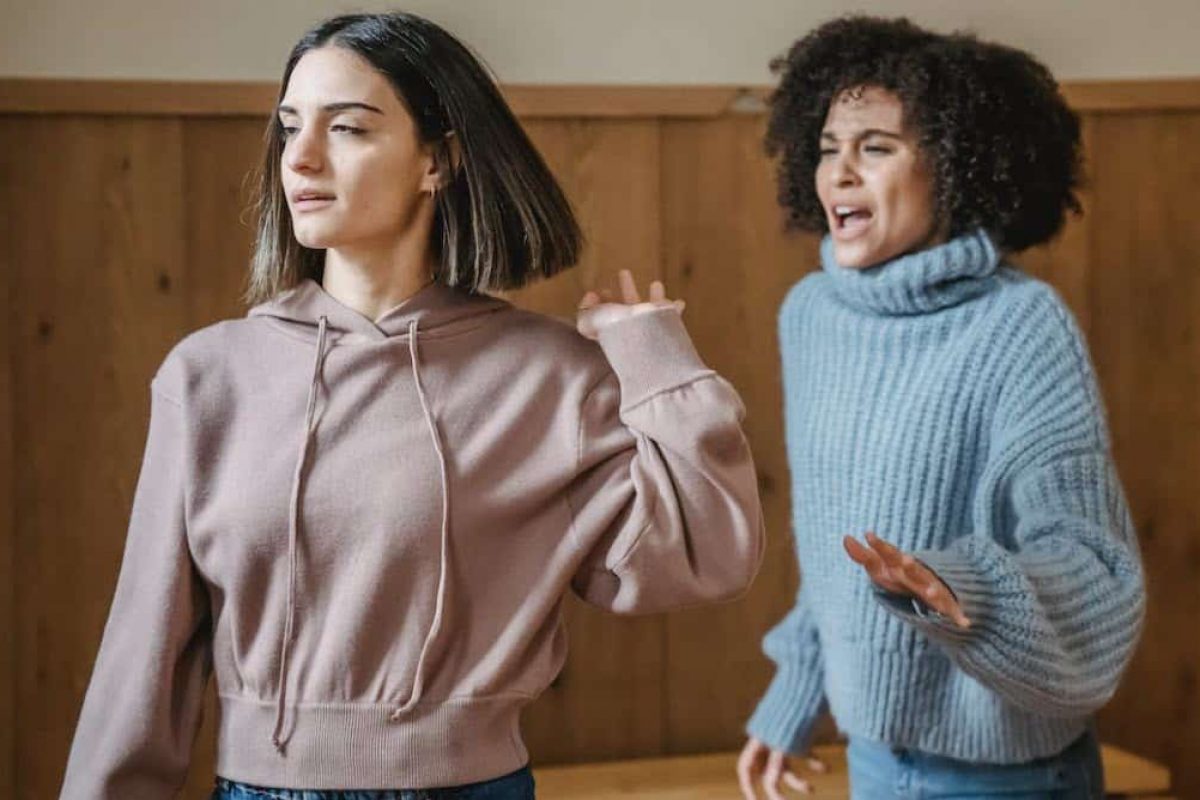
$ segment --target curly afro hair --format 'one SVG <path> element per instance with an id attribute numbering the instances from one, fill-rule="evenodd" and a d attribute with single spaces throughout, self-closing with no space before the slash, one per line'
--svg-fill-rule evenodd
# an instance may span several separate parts
<path id="1" fill-rule="evenodd" d="M 831 101 L 847 91 L 874 86 L 895 94 L 933 172 L 935 210 L 952 237 L 982 227 L 1003 252 L 1017 252 L 1052 239 L 1061 229 L 1067 212 L 1082 211 L 1076 194 L 1082 172 L 1079 119 L 1065 103 L 1050 72 L 1027 53 L 962 34 L 941 35 L 904 20 L 851 15 L 828 22 L 795 43 L 786 55 L 771 62 L 772 71 L 782 77 L 771 99 L 771 111 L 765 143 L 768 155 L 778 158 L 779 203 L 786 209 L 789 228 L 826 233 L 828 221 L 817 196 L 814 178 L 820 155 L 820 137 Z"/>

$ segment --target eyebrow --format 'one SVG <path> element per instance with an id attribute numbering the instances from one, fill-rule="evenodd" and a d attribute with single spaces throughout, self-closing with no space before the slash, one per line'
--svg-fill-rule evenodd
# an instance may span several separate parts
<path id="1" fill-rule="evenodd" d="M 904 138 L 901 134 L 881 129 L 866 129 L 853 138 L 861 139 L 873 136 L 880 136 L 893 139 L 900 140 Z M 823 131 L 821 134 L 821 140 L 828 140 L 837 141 L 838 137 L 830 131 Z"/>
<path id="2" fill-rule="evenodd" d="M 363 110 L 380 114 L 384 113 L 380 108 L 366 103 L 354 101 L 346 101 L 326 104 L 320 107 L 322 111 L 329 113 L 337 113 L 348 110 Z M 285 105 L 280 105 L 277 109 L 277 114 L 290 114 L 299 116 L 298 111 L 293 107 Z"/>

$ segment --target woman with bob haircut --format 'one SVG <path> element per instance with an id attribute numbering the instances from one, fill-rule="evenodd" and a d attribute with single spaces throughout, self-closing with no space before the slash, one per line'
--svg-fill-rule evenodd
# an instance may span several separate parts
<path id="1" fill-rule="evenodd" d="M 559 612 L 567 590 L 616 613 L 646 612 L 733 598 L 748 586 L 761 560 L 762 526 L 754 466 L 740 423 L 745 410 L 731 386 L 702 363 L 661 283 L 643 301 L 628 271 L 621 276 L 623 303 L 585 294 L 576 329 L 486 295 L 572 267 L 580 248 L 580 231 L 563 194 L 480 64 L 461 43 L 432 23 L 402 12 L 333 17 L 304 34 L 286 63 L 276 115 L 268 126 L 248 318 L 208 326 L 174 347 L 153 380 L 149 434 L 117 589 L 70 755 L 63 798 L 170 798 L 184 781 L 210 670 L 220 698 L 215 798 L 531 798 L 534 790 L 518 716 L 562 668 L 567 650 Z"/>
<path id="2" fill-rule="evenodd" d="M 1112 460 L 1102 401 L 1082 335 L 1053 289 L 1012 266 L 1009 255 L 1049 241 L 1079 206 L 1080 128 L 1048 71 L 1025 52 L 967 36 L 935 34 L 907 22 L 855 16 L 829 21 L 798 41 L 773 67 L 782 77 L 772 103 L 766 146 L 778 160 L 779 199 L 793 229 L 822 232 L 821 269 L 792 287 L 778 315 L 795 535 L 803 576 L 795 607 L 763 640 L 777 673 L 751 719 L 738 770 L 744 797 L 782 798 L 782 788 L 810 789 L 788 757 L 806 753 L 815 720 L 826 702 L 849 741 L 849 771 L 854 798 L 1103 797 L 1103 778 L 1091 717 L 1111 697 L 1136 645 L 1144 613 L 1144 586 L 1136 537 Z"/>

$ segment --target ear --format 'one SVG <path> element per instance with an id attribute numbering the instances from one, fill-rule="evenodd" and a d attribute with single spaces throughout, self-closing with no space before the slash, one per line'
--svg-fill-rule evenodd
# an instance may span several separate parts
<path id="1" fill-rule="evenodd" d="M 433 195 L 451 183 L 461 164 L 461 148 L 458 139 L 451 130 L 441 139 L 429 145 L 430 158 L 421 182 L 421 192 Z"/>
<path id="2" fill-rule="evenodd" d="M 438 154 L 440 147 L 436 142 L 427 146 L 426 153 L 425 167 L 421 177 L 419 189 L 421 193 L 433 197 L 442 185 Z"/>

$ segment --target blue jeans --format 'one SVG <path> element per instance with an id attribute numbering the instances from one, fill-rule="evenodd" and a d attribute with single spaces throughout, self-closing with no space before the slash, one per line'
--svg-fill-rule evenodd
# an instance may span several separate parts
<path id="1" fill-rule="evenodd" d="M 852 800 L 942 800 L 976 798 L 1003 798 L 1007 800 L 1103 800 L 1103 773 L 1099 746 L 1094 734 L 1090 731 L 1058 755 L 1021 764 L 997 765 L 966 762 L 921 753 L 858 738 L 851 739 L 847 753 Z"/>
<path id="2" fill-rule="evenodd" d="M 218 776 L 211 800 L 534 800 L 534 779 L 529 767 L 524 768 L 495 779 L 455 787 L 409 790 L 310 790 L 280 789 L 252 786 L 227 780 Z"/>

